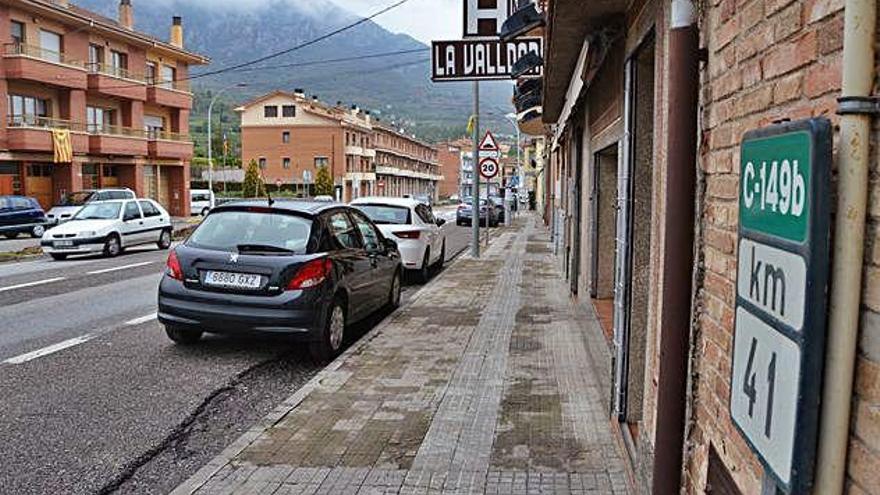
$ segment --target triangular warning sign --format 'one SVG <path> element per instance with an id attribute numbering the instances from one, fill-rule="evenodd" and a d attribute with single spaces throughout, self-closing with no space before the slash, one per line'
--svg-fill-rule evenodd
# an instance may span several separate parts
<path id="1" fill-rule="evenodd" d="M 483 151 L 498 151 L 499 149 L 497 142 L 491 132 L 487 131 L 484 137 L 479 146 L 479 149 Z"/>

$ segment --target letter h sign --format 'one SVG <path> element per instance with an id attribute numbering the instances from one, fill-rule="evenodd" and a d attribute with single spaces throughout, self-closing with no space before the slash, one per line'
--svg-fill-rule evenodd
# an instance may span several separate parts
<path id="1" fill-rule="evenodd" d="M 507 19 L 516 9 L 516 0 L 464 0 L 464 37 L 498 37 L 502 25 Z"/>

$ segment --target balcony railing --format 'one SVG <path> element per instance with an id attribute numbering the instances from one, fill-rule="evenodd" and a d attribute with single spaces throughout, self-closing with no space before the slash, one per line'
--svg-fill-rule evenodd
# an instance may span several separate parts
<path id="1" fill-rule="evenodd" d="M 146 83 L 146 78 L 145 74 L 132 72 L 125 68 L 115 66 L 101 63 L 89 63 L 87 67 L 90 73 L 99 74 Z"/>
<path id="2" fill-rule="evenodd" d="M 37 46 L 20 43 L 7 43 L 5 46 L 5 54 L 8 56 L 24 56 L 54 63 L 63 64 L 80 68 L 86 68 L 83 62 L 69 56 L 63 52 L 45 49 Z"/>
<path id="3" fill-rule="evenodd" d="M 104 135 L 147 139 L 147 130 L 131 128 L 116 125 L 96 124 L 88 124 L 87 128 L 87 132 L 92 135 Z"/>
<path id="4" fill-rule="evenodd" d="M 67 129 L 76 132 L 86 132 L 86 127 L 83 123 L 60 119 L 30 115 L 10 115 L 7 119 L 7 126 L 11 128 L 33 128 L 50 130 L 53 129 Z"/>
<path id="5" fill-rule="evenodd" d="M 166 141 L 187 142 L 191 142 L 190 136 L 183 134 L 166 131 L 154 130 L 147 130 L 146 133 L 149 140 L 162 140 Z"/>

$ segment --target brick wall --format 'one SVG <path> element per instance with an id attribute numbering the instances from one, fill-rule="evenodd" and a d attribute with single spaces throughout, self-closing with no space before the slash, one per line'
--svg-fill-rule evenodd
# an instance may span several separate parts
<path id="1" fill-rule="evenodd" d="M 291 184 L 294 178 L 301 184 L 303 170 L 311 170 L 313 179 L 316 175 L 315 157 L 328 157 L 331 169 L 335 178 L 341 178 L 345 172 L 344 149 L 344 139 L 341 128 L 335 127 L 289 126 L 291 127 L 242 127 L 242 157 L 245 164 L 253 160 L 258 162 L 261 157 L 266 158 L 267 166 L 263 171 L 266 182 L 274 184 L 279 177 L 284 183 Z M 283 143 L 281 134 L 286 131 L 290 133 L 290 143 Z M 291 168 L 283 169 L 283 160 L 286 156 L 291 159 Z"/>
<path id="2" fill-rule="evenodd" d="M 440 198 L 447 198 L 452 195 L 459 195 L 459 188 L 461 165 L 461 149 L 448 143 L 441 143 L 436 146 L 438 158 L 440 165 L 440 172 L 444 178 L 438 185 L 438 193 Z"/>
<path id="3" fill-rule="evenodd" d="M 793 120 L 813 116 L 826 116 L 836 124 L 836 99 L 839 94 L 843 23 L 843 0 L 714 0 L 706 4 L 701 17 L 702 44 L 709 49 L 709 62 L 703 66 L 700 164 L 704 177 L 705 194 L 701 209 L 700 270 L 692 391 L 692 410 L 688 457 L 685 465 L 687 490 L 692 493 L 705 492 L 708 452 L 711 444 L 743 493 L 760 493 L 760 465 L 732 423 L 728 411 L 729 379 L 731 363 L 735 297 L 735 284 L 739 146 L 743 132 L 785 117 Z M 866 312 L 859 366 L 855 415 L 849 470 L 851 481 L 867 491 L 876 490 L 880 483 L 880 407 L 880 365 L 874 313 Z M 880 311 L 880 298 L 871 299 L 871 294 L 880 294 L 880 252 L 867 254 L 874 265 L 866 269 L 865 309 Z M 872 220 L 871 239 L 879 232 Z M 871 211 L 880 219 L 880 206 Z"/>

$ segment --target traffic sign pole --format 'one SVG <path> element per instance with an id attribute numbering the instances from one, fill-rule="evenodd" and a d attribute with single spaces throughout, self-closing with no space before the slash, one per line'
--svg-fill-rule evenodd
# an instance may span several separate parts
<path id="1" fill-rule="evenodd" d="M 473 168 L 472 214 L 471 218 L 473 238 L 471 251 L 474 258 L 480 258 L 480 233 L 479 229 L 480 219 L 480 182 L 479 159 L 480 152 L 479 97 L 479 81 L 474 81 L 474 133 L 473 160 L 472 158 Z M 488 211 L 487 213 L 487 230 L 488 228 Z"/>

